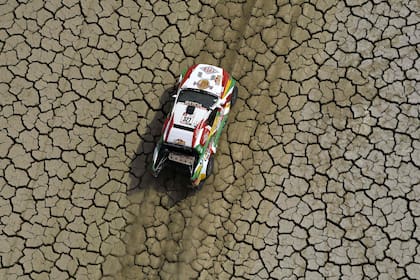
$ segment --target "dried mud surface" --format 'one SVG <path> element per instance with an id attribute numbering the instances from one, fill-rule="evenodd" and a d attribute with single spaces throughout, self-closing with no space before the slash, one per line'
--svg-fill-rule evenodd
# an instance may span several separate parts
<path id="1" fill-rule="evenodd" d="M 420 198 L 419 59 L 420 25 L 418 1 L 349 0 L 345 1 L 244 1 L 132 1 L 92 0 L 30 1 L 0 0 L 0 279 L 387 279 L 416 279 L 420 274 Z M 155 181 L 147 170 L 154 144 L 159 136 L 164 115 L 170 105 L 167 93 L 183 68 L 195 63 L 208 63 L 222 66 L 232 73 L 239 83 L 239 99 L 232 111 L 218 150 L 214 173 L 201 192 L 186 191 L 184 179 L 170 170 Z"/>

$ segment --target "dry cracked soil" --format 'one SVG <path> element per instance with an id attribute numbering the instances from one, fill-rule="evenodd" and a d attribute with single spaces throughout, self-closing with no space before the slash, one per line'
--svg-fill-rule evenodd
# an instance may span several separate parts
<path id="1" fill-rule="evenodd" d="M 320 1 L 246 0 L 228 1 L 204 0 L 179 1 L 83 0 L 26 1 L 0 0 L 0 279 L 384 279 L 418 279 L 420 272 L 420 171 L 419 86 L 420 6 L 417 0 L 386 1 L 372 0 Z M 159 138 L 163 118 L 170 104 L 168 93 L 182 69 L 196 63 L 209 63 L 225 67 L 239 82 L 239 99 L 232 111 L 218 150 L 214 174 L 199 193 L 185 189 L 185 179 L 170 170 L 157 179 L 152 178 L 148 170 L 155 141 Z"/>

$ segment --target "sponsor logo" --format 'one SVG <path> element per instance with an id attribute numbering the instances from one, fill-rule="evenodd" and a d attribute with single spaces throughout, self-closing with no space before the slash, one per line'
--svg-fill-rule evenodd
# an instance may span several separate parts
<path id="1" fill-rule="evenodd" d="M 215 81 L 216 85 L 220 85 L 221 81 L 221 75 L 217 75 L 215 78 Z"/>
<path id="2" fill-rule="evenodd" d="M 207 74 L 213 74 L 218 72 L 214 67 L 210 66 L 204 66 L 200 68 L 201 70 Z"/>
<path id="3" fill-rule="evenodd" d="M 210 83 L 209 84 L 209 80 L 205 79 L 200 79 L 202 80 L 199 80 L 197 87 L 200 89 L 204 89 L 208 88 Z"/>

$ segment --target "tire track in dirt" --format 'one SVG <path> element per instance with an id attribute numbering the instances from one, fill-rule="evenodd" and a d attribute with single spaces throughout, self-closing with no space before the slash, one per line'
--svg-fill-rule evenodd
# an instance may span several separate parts
<path id="1" fill-rule="evenodd" d="M 246 0 L 136 1 L 92 0 L 80 1 L 10 1 L 0 2 L 0 279 L 323 279 L 327 278 L 352 279 L 414 279 L 419 274 L 418 211 L 420 155 L 418 69 L 419 24 L 418 1 L 318 1 Z M 169 92 L 182 68 L 202 62 L 224 66 L 238 80 L 240 95 L 220 140 L 214 172 L 201 192 L 191 193 L 185 189 L 186 179 L 169 170 L 156 180 L 147 171 L 154 145 L 159 137 L 163 118 L 170 106 Z"/>
<path id="2" fill-rule="evenodd" d="M 234 165 L 235 159 L 230 155 L 235 154 L 251 160 L 243 173 L 248 173 L 256 165 L 253 161 L 253 151 L 247 147 L 256 130 L 247 127 L 245 122 L 243 127 L 236 127 L 234 133 L 238 135 L 230 142 L 226 134 L 221 137 L 219 151 L 224 157 L 217 156 L 215 174 L 206 184 L 203 190 L 190 196 L 182 190 L 183 185 L 171 186 L 176 189 L 174 197 L 180 197 L 181 201 L 175 201 L 163 209 L 155 203 L 165 201 L 165 193 L 171 195 L 165 187 L 157 186 L 165 182 L 153 183 L 148 180 L 152 187 L 147 186 L 145 190 L 140 190 L 141 194 L 132 196 L 132 201 L 139 204 L 140 211 L 136 220 L 130 227 L 130 236 L 127 242 L 130 254 L 139 254 L 134 245 L 147 241 L 145 228 L 150 228 L 154 222 L 152 217 L 145 218 L 146 213 L 155 213 L 157 206 L 165 212 L 164 217 L 160 222 L 166 226 L 160 245 L 159 256 L 154 256 L 159 264 L 156 272 L 148 271 L 148 276 L 174 279 L 178 275 L 180 279 L 201 275 L 203 268 L 209 275 L 202 277 L 216 277 L 225 269 L 221 266 L 226 261 L 228 247 L 226 238 L 230 238 L 228 230 L 224 229 L 227 223 L 235 224 L 238 217 L 234 217 L 229 214 L 237 205 L 248 190 L 243 187 L 245 182 L 235 180 L 228 183 L 222 179 L 216 180 L 215 176 L 219 177 L 217 170 L 224 165 Z M 242 5 L 242 11 L 241 22 L 232 44 L 224 47 L 225 55 L 215 61 L 211 59 L 199 59 L 207 53 L 211 53 L 206 43 L 194 63 L 212 63 L 216 65 L 220 65 L 231 72 L 234 77 L 238 80 L 240 89 L 240 99 L 245 99 L 252 95 L 258 97 L 258 93 L 252 93 L 246 88 L 241 86 L 241 79 L 253 74 L 248 72 L 244 73 L 236 57 L 241 56 L 246 59 L 241 53 L 242 48 L 246 48 L 246 39 L 257 34 L 250 25 L 250 19 L 257 20 L 258 16 L 253 13 L 260 13 L 265 1 L 249 1 Z M 230 123 L 234 122 L 239 110 L 241 115 L 252 114 L 253 109 L 248 107 L 243 101 L 239 101 L 229 116 Z M 130 269 L 136 269 L 127 264 L 121 273 L 123 278 L 138 275 L 139 271 L 131 273 Z M 294 9 L 293 15 L 290 19 L 289 35 L 293 30 L 292 26 L 299 15 L 299 9 Z M 226 17 L 227 12 L 223 11 L 222 15 L 216 15 L 212 22 L 215 27 L 222 16 Z M 231 150 L 230 145 L 236 142 L 244 143 L 239 149 Z M 145 253 L 144 246 L 140 246 L 143 250 L 140 256 L 147 259 L 150 252 Z M 274 71 L 273 76 L 283 70 L 278 66 Z M 171 228 L 178 230 L 182 228 L 181 232 L 171 232 Z M 217 207 L 223 208 L 222 214 L 218 212 Z M 266 26 L 273 25 L 268 18 Z M 253 178 L 247 178 L 248 182 L 252 182 Z M 223 196 L 231 196 L 228 200 Z M 241 97 L 242 92 L 246 97 Z M 205 233 L 209 229 L 211 233 Z M 253 64 L 249 59 L 248 63 Z M 155 190 L 160 189 L 160 193 Z"/>

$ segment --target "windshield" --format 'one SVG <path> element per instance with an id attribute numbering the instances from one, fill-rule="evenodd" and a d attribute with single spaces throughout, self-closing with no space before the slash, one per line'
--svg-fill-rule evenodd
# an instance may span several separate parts
<path id="1" fill-rule="evenodd" d="M 179 102 L 192 103 L 197 103 L 204 107 L 208 109 L 213 105 L 215 104 L 218 99 L 216 96 L 208 94 L 204 92 L 195 90 L 185 89 L 186 90 L 182 90 L 179 94 L 178 100 Z"/>

